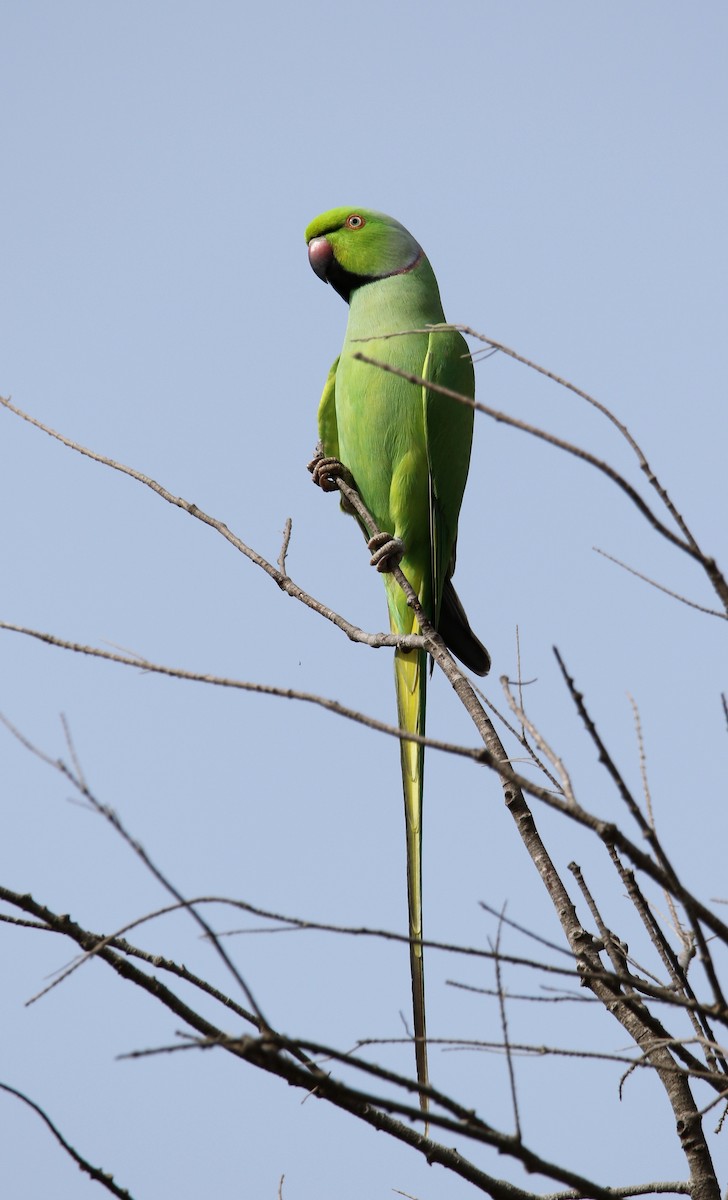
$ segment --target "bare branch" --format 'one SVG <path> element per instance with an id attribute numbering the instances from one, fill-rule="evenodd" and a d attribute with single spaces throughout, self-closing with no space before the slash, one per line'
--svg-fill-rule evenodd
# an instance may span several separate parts
<path id="1" fill-rule="evenodd" d="M 500 952 L 500 944 L 502 929 L 502 925 L 499 921 L 497 937 L 494 949 L 496 984 L 503 1041 L 507 1063 L 516 1137 L 521 1140 L 522 1136 L 515 1072 L 509 1036 L 506 1000 L 506 993 L 502 983 Z"/>
<path id="2" fill-rule="evenodd" d="M 663 593 L 683 604 L 702 613 L 722 619 L 728 619 L 728 612 L 723 612 L 700 604 L 658 582 L 635 568 L 607 552 L 595 546 L 593 548 L 596 553 Z"/>
<path id="3" fill-rule="evenodd" d="M 245 543 L 221 521 L 209 515 L 192 503 L 172 493 L 160 484 L 137 470 L 98 453 L 75 442 L 49 427 L 0 396 L 0 405 L 69 448 L 82 455 L 132 478 L 150 489 L 163 500 L 181 509 L 210 527 L 218 533 L 236 549 L 262 570 L 287 594 L 304 604 L 342 630 L 351 641 L 364 643 L 374 648 L 397 646 L 410 649 L 419 649 L 422 645 L 421 640 L 389 634 L 367 634 L 325 605 L 308 594 L 286 574 L 269 562 Z"/>
<path id="4" fill-rule="evenodd" d="M 709 950 L 698 919 L 706 919 L 694 898 L 681 885 L 675 871 L 662 846 L 655 830 L 645 818 L 626 784 L 613 759 L 609 753 L 586 707 L 583 695 L 577 689 L 558 651 L 554 646 L 554 653 L 572 699 L 599 754 L 599 759 L 605 767 L 645 839 L 651 847 L 667 882 L 667 890 L 680 899 L 690 920 L 692 932 L 701 951 L 702 961 L 711 983 L 716 1002 L 722 1009 L 726 1010 L 726 1001 L 714 968 Z"/>
<path id="5" fill-rule="evenodd" d="M 99 1167 L 95 1167 L 76 1150 L 63 1136 L 42 1108 L 25 1094 L 5 1083 L 0 1082 L 0 1089 L 20 1100 L 35 1112 L 43 1121 L 63 1149 L 83 1172 L 113 1195 L 123 1200 L 134 1200 L 130 1192 L 118 1186 L 114 1181 L 113 1176 Z"/>
<path id="6" fill-rule="evenodd" d="M 630 483 L 608 463 L 587 451 L 546 431 L 420 376 L 400 369 L 382 361 L 357 352 L 353 357 L 357 360 L 400 377 L 420 387 L 455 400 L 500 422 L 520 430 L 548 443 L 589 464 L 610 479 L 623 491 L 655 530 L 702 565 L 711 583 L 728 613 L 728 583 L 713 558 L 703 553 L 690 533 L 685 533 L 686 540 L 682 539 L 660 520 Z M 682 531 L 684 524 L 663 489 L 658 486 L 661 498 L 667 502 L 670 513 L 678 522 Z"/>
<path id="7" fill-rule="evenodd" d="M 280 553 L 277 561 L 280 572 L 286 576 L 286 560 L 291 538 L 292 528 L 292 519 L 288 517 L 285 523 L 283 533 L 283 540 Z"/>
<path id="8" fill-rule="evenodd" d="M 404 731 L 398 727 L 348 707 L 330 698 L 299 690 L 192 671 L 156 663 L 140 657 L 124 655 L 59 638 L 51 634 L 0 620 L 0 628 L 42 641 L 58 648 L 131 667 L 147 673 L 158 674 L 182 680 L 249 692 L 312 704 L 380 733 L 402 740 L 409 740 L 433 749 L 481 762 L 485 761 L 483 750 L 478 747 L 467 747 Z M 29 749 L 35 750 L 1 713 L 0 721 Z M 416 641 L 421 645 L 424 639 L 417 637 Z"/>
<path id="9" fill-rule="evenodd" d="M 504 344 L 482 334 L 467 326 L 456 326 L 462 332 L 483 342 L 489 347 L 498 351 L 553 381 L 558 385 L 578 396 L 601 413 L 617 429 L 636 455 L 640 468 L 687 539 L 698 549 L 689 528 L 650 466 L 643 451 L 627 428 L 608 407 L 586 392 L 562 377 L 532 361 Z"/>
<path id="10" fill-rule="evenodd" d="M 70 448 L 127 475 L 211 527 L 271 577 L 280 589 L 337 625 L 351 640 L 370 645 L 425 649 L 442 670 L 473 721 L 485 748 L 470 748 L 418 737 L 315 694 L 167 668 L 130 653 L 110 653 L 2 621 L 0 627 L 69 650 L 155 673 L 312 703 L 385 734 L 470 758 L 499 774 L 506 804 L 561 923 L 576 968 L 561 968 L 500 954 L 503 919 L 490 952 L 423 941 L 424 946 L 494 958 L 503 1042 L 456 1042 L 458 1048 L 495 1049 L 507 1056 L 516 1133 L 504 1135 L 447 1095 L 428 1086 L 431 1126 L 488 1146 L 572 1189 L 567 1195 L 600 1198 L 691 1190 L 694 1200 L 718 1200 L 717 1180 L 689 1082 L 699 1078 L 724 1098 L 727 1068 L 724 1048 L 712 1036 L 711 1021 L 728 1022 L 728 1006 L 707 945 L 706 928 L 728 941 L 728 927 L 683 887 L 659 840 L 650 803 L 641 731 L 636 713 L 647 818 L 612 758 L 557 651 L 557 658 L 568 689 L 601 761 L 636 824 L 646 849 L 578 803 L 566 766 L 525 715 L 519 645 L 516 702 L 508 689 L 507 698 L 521 725 L 520 741 L 555 789 L 531 782 L 516 770 L 476 692 L 421 609 L 416 594 L 399 567 L 392 572 L 421 628 L 418 638 L 364 633 L 297 587 L 285 571 L 292 524 L 286 521 L 277 567 L 252 550 L 224 525 L 141 473 L 83 448 L 3 400 L 5 407 Z M 221 903 L 283 922 L 285 928 L 319 928 L 342 934 L 353 930 L 293 920 L 220 897 L 184 898 L 126 829 L 115 812 L 94 798 L 66 728 L 70 765 L 43 754 L 5 722 L 22 743 L 70 781 L 83 800 L 108 821 L 176 902 L 137 920 L 102 938 L 3 888 L 0 897 L 28 914 L 28 924 L 72 938 L 86 956 L 62 973 L 57 983 L 91 955 L 108 964 L 123 978 L 149 991 L 197 1034 L 186 1045 L 135 1054 L 219 1048 L 330 1103 L 417 1149 L 497 1200 L 534 1200 L 534 1196 L 490 1175 L 405 1124 L 422 1122 L 415 1081 L 342 1051 L 300 1038 L 288 1038 L 271 1028 L 221 942 L 222 936 L 199 913 L 204 904 Z M 517 1054 L 584 1053 L 512 1043 L 509 1033 L 503 967 L 506 962 L 580 979 L 634 1041 L 639 1057 L 623 1059 L 630 1067 L 655 1070 L 668 1096 L 691 1177 L 689 1185 L 661 1183 L 618 1189 L 607 1188 L 540 1157 L 522 1142 L 513 1058 Z M 525 795 L 534 796 L 597 835 L 604 845 L 670 978 L 666 987 L 638 966 L 618 937 L 608 928 L 580 871 L 571 865 L 599 933 L 597 938 L 582 924 L 565 885 L 536 828 Z M 163 984 L 129 960 L 137 952 L 120 934 L 175 908 L 187 908 L 223 960 L 250 1003 L 250 1013 L 177 967 L 178 977 L 200 985 L 218 1002 L 253 1022 L 255 1037 L 232 1036 L 204 1019 Z M 582 459 L 612 480 L 659 533 L 702 565 L 728 613 L 728 585 L 713 559 L 706 557 L 628 429 L 604 406 L 584 392 L 505 347 L 460 326 L 465 331 L 570 389 L 608 418 L 634 451 L 641 469 L 680 532 L 666 526 L 627 479 L 599 457 L 542 430 L 423 379 L 358 354 L 360 360 L 459 401 Z M 622 855 L 664 889 L 676 928 L 681 928 L 673 898 L 683 906 L 691 929 L 680 934 L 696 943 L 713 995 L 713 1004 L 700 1003 L 689 984 L 685 971 L 642 892 L 634 872 L 622 866 Z M 654 1016 L 650 999 L 688 1012 L 694 1024 L 696 1055 Z M 379 1095 L 335 1077 L 324 1060 L 381 1081 L 396 1094 Z M 380 533 L 349 479 L 332 479 L 371 536 Z M 361 928 L 353 932 L 410 942 L 406 936 Z M 531 747 L 531 740 L 557 773 L 555 779 Z M 563 994 L 552 997 L 522 997 L 528 1000 L 576 1000 Z M 620 1061 L 620 1056 L 588 1051 L 588 1056 Z M 701 611 L 720 617 L 720 612 L 685 601 Z M 176 965 L 145 959 L 172 972 Z M 368 1038 L 356 1047 L 386 1044 Z"/>
<path id="11" fill-rule="evenodd" d="M 0 721 L 16 735 L 20 737 L 27 749 L 42 761 L 56 770 L 72 785 L 83 799 L 100 815 L 104 817 L 166 891 L 173 896 L 180 906 L 185 908 L 210 940 L 224 964 L 243 992 L 261 1025 L 268 1029 L 268 1024 L 248 985 L 217 939 L 211 927 L 199 913 L 181 894 L 151 858 L 142 845 L 128 833 L 117 813 L 108 806 L 98 801 L 85 782 L 81 773 L 77 773 L 61 760 L 53 760 L 18 733 L 0 713 Z M 74 760 L 76 756 L 67 726 L 64 725 L 68 743 Z"/>
<path id="12" fill-rule="evenodd" d="M 352 355 L 356 360 L 387 372 L 435 393 L 457 401 L 501 423 L 520 430 L 548 443 L 588 463 L 609 478 L 628 496 L 653 528 L 673 544 L 698 561 L 703 561 L 702 553 L 689 542 L 683 540 L 665 525 L 652 511 L 632 485 L 618 472 L 603 460 L 583 449 L 529 423 L 498 410 L 416 374 L 405 371 L 381 360 L 369 357 L 361 352 Z"/>

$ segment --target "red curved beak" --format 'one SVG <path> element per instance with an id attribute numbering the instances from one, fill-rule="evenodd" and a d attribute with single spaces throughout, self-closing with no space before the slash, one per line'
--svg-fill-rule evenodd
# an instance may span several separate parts
<path id="1" fill-rule="evenodd" d="M 328 283 L 328 270 L 334 258 L 333 251 L 326 237 L 320 236 L 312 239 L 308 245 L 308 254 L 310 265 L 318 277 Z"/>

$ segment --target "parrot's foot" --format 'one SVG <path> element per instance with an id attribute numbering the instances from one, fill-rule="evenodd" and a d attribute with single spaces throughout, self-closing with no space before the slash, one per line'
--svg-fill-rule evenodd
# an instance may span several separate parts
<path id="1" fill-rule="evenodd" d="M 347 480 L 350 479 L 350 474 L 340 461 L 336 457 L 326 456 L 318 450 L 316 456 L 312 459 L 307 468 L 312 475 L 314 483 L 324 491 L 329 492 L 338 490 L 334 479 L 337 475 Z"/>
<path id="2" fill-rule="evenodd" d="M 400 564 L 405 552 L 405 547 L 402 540 L 386 532 L 381 532 L 370 538 L 367 544 L 372 554 L 370 565 L 376 568 L 379 573 L 389 573 Z"/>

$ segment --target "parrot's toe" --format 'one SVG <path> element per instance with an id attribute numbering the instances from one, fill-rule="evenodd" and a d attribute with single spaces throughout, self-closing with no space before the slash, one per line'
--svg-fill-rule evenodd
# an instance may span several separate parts
<path id="1" fill-rule="evenodd" d="M 314 483 L 324 491 L 330 492 L 338 489 L 333 477 L 340 476 L 346 479 L 347 473 L 340 460 L 333 457 L 318 454 L 309 464 L 307 469 L 311 472 Z"/>
<path id="2" fill-rule="evenodd" d="M 376 568 L 379 573 L 388 573 L 400 564 L 405 552 L 405 547 L 402 540 L 386 532 L 381 532 L 372 537 L 367 544 L 372 554 L 370 565 Z"/>

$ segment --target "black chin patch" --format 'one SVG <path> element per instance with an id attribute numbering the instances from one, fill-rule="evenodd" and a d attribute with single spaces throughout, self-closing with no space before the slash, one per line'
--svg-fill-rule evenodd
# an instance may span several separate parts
<path id="1" fill-rule="evenodd" d="M 377 281 L 378 277 L 374 276 L 365 276 L 346 271 L 334 258 L 329 267 L 326 276 L 329 283 L 344 300 L 349 303 L 352 292 L 358 288 L 372 282 Z"/>

